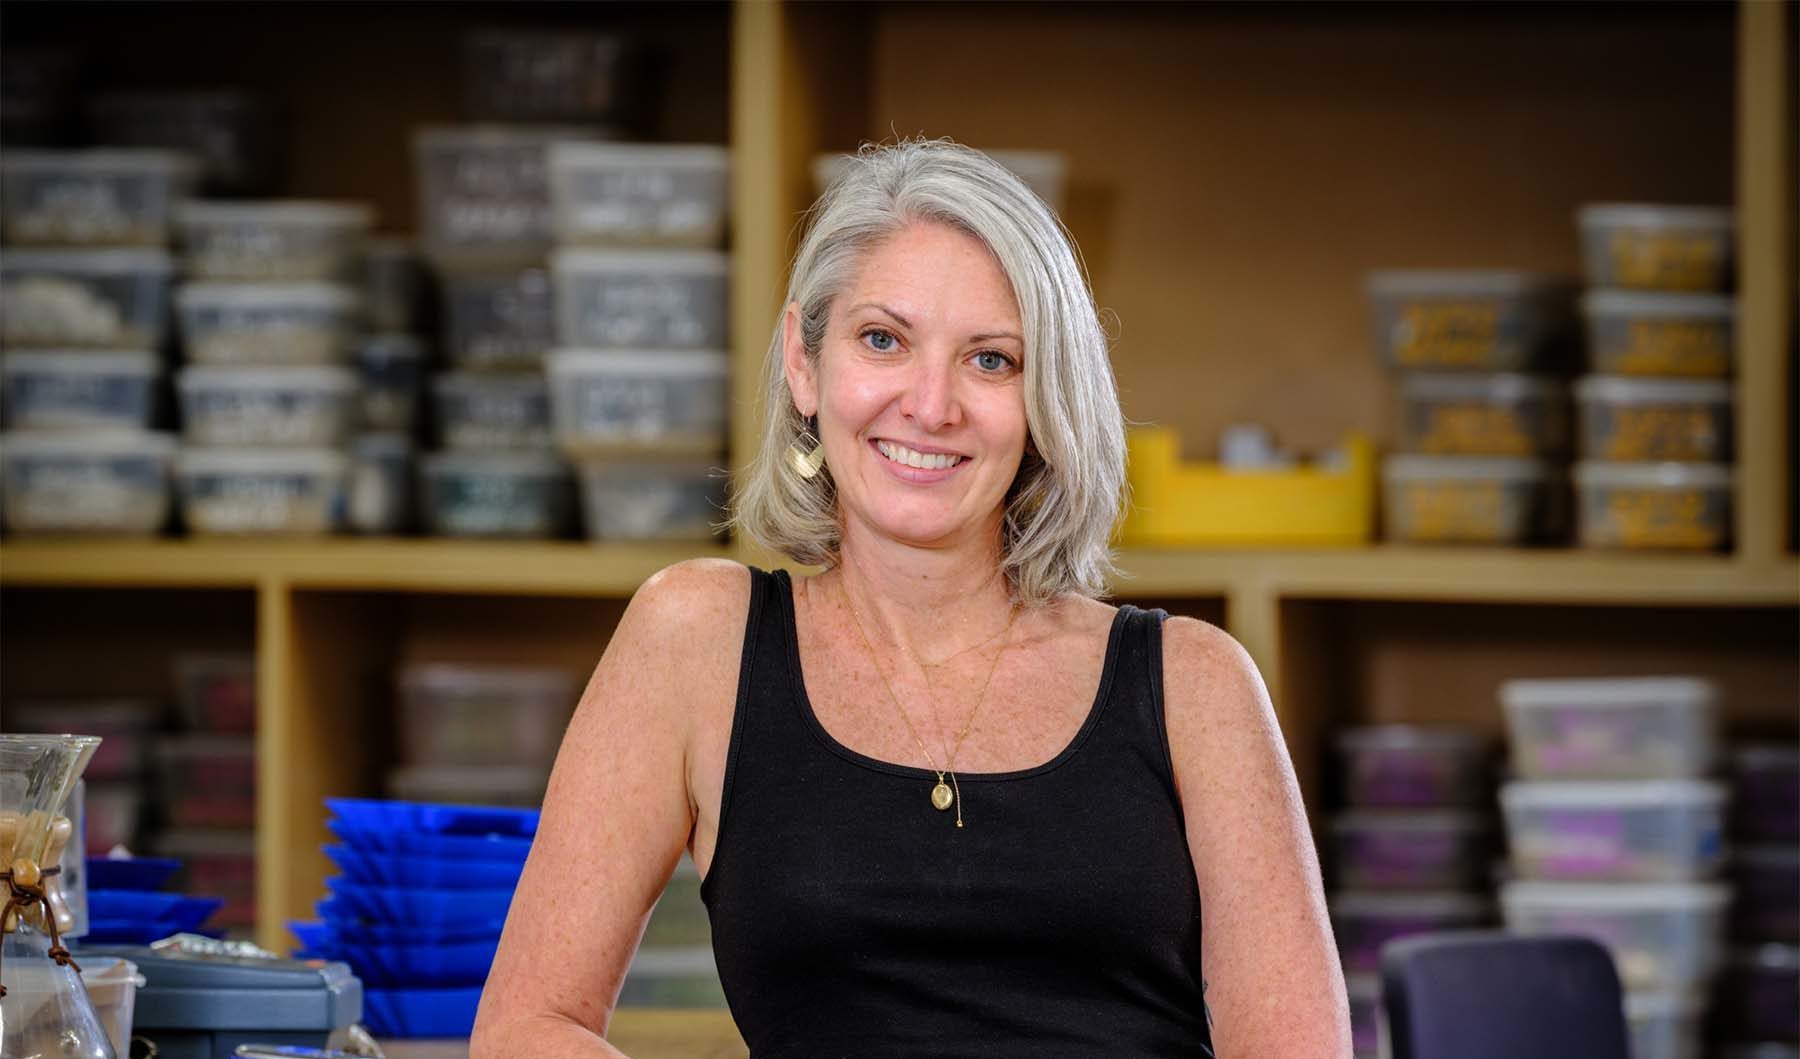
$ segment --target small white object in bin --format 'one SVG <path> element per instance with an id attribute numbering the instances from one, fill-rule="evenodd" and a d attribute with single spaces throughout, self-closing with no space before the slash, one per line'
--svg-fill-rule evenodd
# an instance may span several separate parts
<path id="1" fill-rule="evenodd" d="M 135 248 L 127 249 L 9 249 L 0 256 L 0 341 L 12 348 L 66 348 L 156 349 L 167 331 L 174 260 L 163 249 Z"/>

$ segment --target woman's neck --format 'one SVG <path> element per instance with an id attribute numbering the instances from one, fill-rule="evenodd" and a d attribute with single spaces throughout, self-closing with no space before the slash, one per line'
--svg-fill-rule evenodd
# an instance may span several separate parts
<path id="1" fill-rule="evenodd" d="M 917 662 L 930 663 L 978 645 L 1007 625 L 1012 609 L 1011 587 L 1001 567 L 1003 559 L 996 526 L 989 545 L 974 540 L 960 547 L 922 548 L 887 539 L 873 539 L 848 526 L 840 545 L 840 564 L 821 578 L 828 592 L 848 601 L 871 639 L 898 647 Z"/>

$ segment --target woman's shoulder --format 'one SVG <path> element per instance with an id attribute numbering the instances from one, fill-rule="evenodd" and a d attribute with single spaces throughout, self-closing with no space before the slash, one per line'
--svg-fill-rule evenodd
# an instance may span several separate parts
<path id="1" fill-rule="evenodd" d="M 724 558 L 697 558 L 674 563 L 647 578 L 632 597 L 625 621 L 648 626 L 661 636 L 697 637 L 703 640 L 722 635 L 739 636 L 751 591 L 750 569 L 743 564 Z"/>

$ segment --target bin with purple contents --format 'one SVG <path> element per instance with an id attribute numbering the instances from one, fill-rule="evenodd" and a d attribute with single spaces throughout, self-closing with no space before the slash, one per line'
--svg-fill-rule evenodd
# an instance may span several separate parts
<path id="1" fill-rule="evenodd" d="M 1500 686 L 1500 698 L 1506 712 L 1516 772 L 1525 779 L 1653 779 L 1704 775 L 1715 764 L 1718 689 L 1712 682 L 1690 676 L 1615 679 L 1511 680 Z"/>
<path id="2" fill-rule="evenodd" d="M 1402 726 L 1397 725 L 1347 729 L 1337 734 L 1336 745 L 1342 767 L 1344 803 L 1354 807 L 1396 808 L 1472 807 L 1486 805 L 1490 797 L 1487 744 L 1481 734 L 1467 729 Z"/>
<path id="3" fill-rule="evenodd" d="M 1492 844 L 1492 828 L 1484 817 L 1475 813 L 1452 811 L 1353 811 L 1338 815 L 1331 824 L 1335 844 L 1338 884 L 1347 889 L 1391 890 L 1460 889 L 1478 888 L 1484 880 Z"/>
<path id="4" fill-rule="evenodd" d="M 1490 921 L 1493 913 L 1492 902 L 1483 896 L 1451 892 L 1370 892 L 1342 891 L 1330 897 L 1329 906 L 1343 965 L 1347 973 L 1378 973 L 1381 950 L 1386 943 L 1399 938 L 1442 931 L 1482 926 Z"/>
<path id="5" fill-rule="evenodd" d="M 1628 990 L 1656 991 L 1689 990 L 1706 984 L 1722 962 L 1724 917 L 1730 888 L 1717 884 L 1604 884 L 1522 881 L 1503 885 L 1500 900 L 1507 930 L 1529 935 L 1562 934 L 1594 938 L 1611 952 L 1623 986 Z"/>
<path id="6" fill-rule="evenodd" d="M 1718 873 L 1724 858 L 1723 829 L 1726 788 L 1714 782 L 1666 781 L 1555 783 L 1518 782 L 1506 784 L 1499 794 L 1507 822 L 1513 866 L 1521 878 L 1603 881 L 1677 881 L 1707 878 Z"/>

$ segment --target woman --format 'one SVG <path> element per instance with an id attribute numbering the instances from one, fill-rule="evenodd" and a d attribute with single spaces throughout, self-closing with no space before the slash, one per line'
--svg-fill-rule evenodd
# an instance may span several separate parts
<path id="1" fill-rule="evenodd" d="M 474 1032 L 477 1059 L 618 1056 L 601 1038 L 650 910 L 685 848 L 701 872 L 722 984 L 753 1058 L 848 1056 L 1342 1059 L 1350 1054 L 1346 1003 L 1302 806 L 1264 686 L 1243 649 L 1207 623 L 1099 603 L 1123 487 L 1123 424 L 1099 322 L 1071 244 L 1043 202 L 983 155 L 945 142 L 867 149 L 815 207 L 771 349 L 765 446 L 736 497 L 735 525 L 822 574 L 791 579 L 716 560 L 681 563 L 646 581 L 623 616 L 569 728 Z"/>

